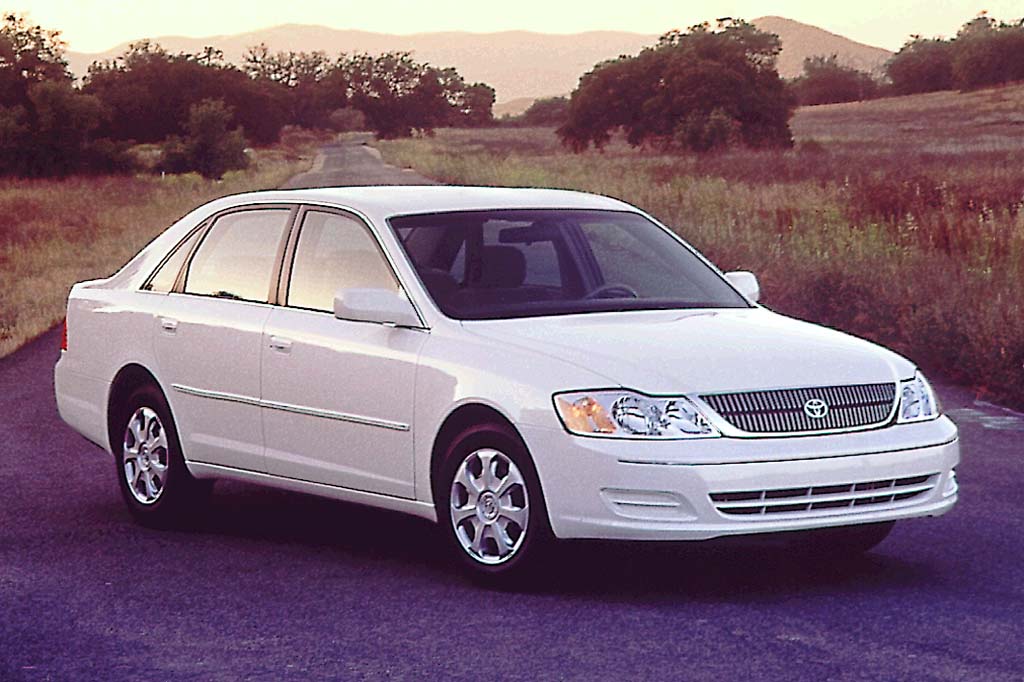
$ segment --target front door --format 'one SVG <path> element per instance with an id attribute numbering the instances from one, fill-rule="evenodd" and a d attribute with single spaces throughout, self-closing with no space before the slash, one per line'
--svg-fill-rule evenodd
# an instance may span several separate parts
<path id="1" fill-rule="evenodd" d="M 336 319 L 333 314 L 334 295 L 341 288 L 386 288 L 399 291 L 399 284 L 374 235 L 362 221 L 346 213 L 310 208 L 300 215 L 283 305 L 272 310 L 263 331 L 262 370 L 263 419 L 268 470 L 270 474 L 393 496 L 413 498 L 413 416 L 416 363 L 426 335 L 423 331 Z"/>

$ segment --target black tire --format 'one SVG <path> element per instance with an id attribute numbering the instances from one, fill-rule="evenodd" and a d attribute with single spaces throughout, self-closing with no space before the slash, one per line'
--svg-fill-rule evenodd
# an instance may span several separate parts
<path id="1" fill-rule="evenodd" d="M 541 487 L 533 462 L 520 438 L 509 427 L 499 424 L 480 424 L 466 429 L 453 438 L 440 462 L 435 480 L 434 495 L 435 505 L 442 534 L 453 558 L 471 579 L 485 586 L 500 589 L 517 589 L 527 587 L 535 581 L 554 540 Z M 495 564 L 482 563 L 464 548 L 452 517 L 451 502 L 455 476 L 466 458 L 482 450 L 494 450 L 511 460 L 524 480 L 529 510 L 522 541 L 508 559 Z"/>
<path id="2" fill-rule="evenodd" d="M 804 555 L 826 560 L 850 558 L 867 553 L 886 539 L 895 525 L 895 521 L 888 522 L 847 526 L 809 531 L 798 533 L 794 539 L 796 547 Z"/>
<path id="3" fill-rule="evenodd" d="M 133 517 L 142 525 L 159 528 L 174 527 L 195 519 L 196 513 L 204 507 L 212 488 L 212 481 L 199 481 L 190 474 L 185 464 L 175 423 L 165 397 L 159 389 L 152 385 L 145 385 L 136 389 L 118 411 L 117 430 L 113 435 L 115 472 L 121 494 Z M 135 494 L 129 481 L 129 466 L 125 458 L 126 445 L 135 438 L 128 435 L 132 423 L 145 424 L 146 409 L 153 412 L 159 421 L 149 423 L 149 431 L 158 437 L 162 429 L 166 448 L 157 447 L 146 453 L 147 465 L 152 462 L 150 471 L 154 486 L 159 483 L 159 492 L 151 502 L 143 502 L 140 497 L 149 497 L 145 483 L 136 475 Z M 132 472 L 140 468 L 141 455 L 133 458 Z M 158 472 L 158 464 L 164 464 Z"/>

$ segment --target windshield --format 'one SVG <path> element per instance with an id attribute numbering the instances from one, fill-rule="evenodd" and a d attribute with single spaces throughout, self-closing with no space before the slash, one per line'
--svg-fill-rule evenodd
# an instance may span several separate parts
<path id="1" fill-rule="evenodd" d="M 389 221 L 432 298 L 448 317 L 467 320 L 614 311 L 699 308 L 744 308 L 750 305 L 711 268 L 666 231 L 639 214 L 619 211 L 546 209 L 470 211 L 394 217 Z"/>

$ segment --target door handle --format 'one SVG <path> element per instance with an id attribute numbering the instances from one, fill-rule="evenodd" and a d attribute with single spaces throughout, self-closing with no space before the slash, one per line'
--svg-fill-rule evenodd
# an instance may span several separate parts
<path id="1" fill-rule="evenodd" d="M 277 336 L 271 336 L 269 344 L 271 349 L 284 353 L 288 353 L 290 351 L 292 344 L 292 340 Z"/>
<path id="2" fill-rule="evenodd" d="M 161 328 L 165 331 L 172 334 L 175 333 L 178 327 L 178 321 L 170 318 L 162 317 L 160 320 Z"/>

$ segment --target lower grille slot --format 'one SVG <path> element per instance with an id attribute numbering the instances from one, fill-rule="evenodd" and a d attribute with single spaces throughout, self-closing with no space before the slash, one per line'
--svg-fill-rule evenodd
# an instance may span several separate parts
<path id="1" fill-rule="evenodd" d="M 908 477 L 806 487 L 714 492 L 709 497 L 719 512 L 726 515 L 749 516 L 762 516 L 820 511 L 832 512 L 836 510 L 878 506 L 911 500 L 929 493 L 937 483 L 938 473 Z"/>

